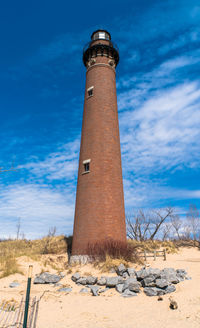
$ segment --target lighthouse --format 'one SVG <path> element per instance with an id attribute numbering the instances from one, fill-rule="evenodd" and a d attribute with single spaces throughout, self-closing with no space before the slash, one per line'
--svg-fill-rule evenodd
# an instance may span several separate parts
<path id="1" fill-rule="evenodd" d="M 91 36 L 91 40 L 85 47 L 83 53 L 83 62 L 86 68 L 86 80 L 82 129 L 79 163 L 75 211 L 72 251 L 72 259 L 77 259 L 83 257 L 87 254 L 88 245 L 110 239 L 118 241 L 126 241 L 126 232 L 124 202 L 121 157 L 117 103 L 116 86 L 116 67 L 119 61 L 119 54 L 118 49 L 111 39 L 110 33 L 105 30 L 96 30 Z"/>

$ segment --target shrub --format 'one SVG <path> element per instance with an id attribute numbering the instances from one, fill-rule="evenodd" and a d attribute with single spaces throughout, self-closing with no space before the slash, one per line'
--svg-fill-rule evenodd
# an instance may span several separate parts
<path id="1" fill-rule="evenodd" d="M 135 246 L 125 241 L 125 242 L 117 240 L 110 239 L 110 240 L 99 241 L 94 243 L 89 243 L 87 249 L 87 253 L 93 260 L 104 261 L 105 261 L 107 256 L 108 256 L 113 259 L 123 259 L 126 261 L 134 262 L 138 261 L 138 257 L 137 253 L 136 248 Z"/>

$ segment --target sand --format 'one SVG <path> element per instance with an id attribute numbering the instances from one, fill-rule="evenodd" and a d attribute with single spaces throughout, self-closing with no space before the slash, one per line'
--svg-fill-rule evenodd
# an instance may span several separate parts
<path id="1" fill-rule="evenodd" d="M 113 289 L 105 293 L 98 297 L 94 297 L 90 295 L 79 294 L 81 287 L 74 284 L 71 280 L 71 274 L 67 274 L 60 283 L 73 287 L 73 291 L 69 294 L 56 291 L 60 288 L 49 285 L 32 285 L 31 290 L 31 296 L 42 297 L 40 302 L 37 328 L 84 328 L 151 328 L 155 327 L 164 328 L 172 327 L 179 328 L 200 328 L 200 251 L 196 248 L 181 248 L 177 254 L 171 254 L 167 255 L 167 261 L 164 261 L 160 258 L 155 261 L 149 260 L 148 262 L 152 267 L 156 267 L 161 269 L 165 267 L 184 268 L 192 278 L 192 280 L 188 280 L 176 285 L 177 289 L 175 293 L 164 295 L 163 300 L 159 302 L 156 297 L 148 297 L 142 292 L 137 297 L 129 298 L 123 298 Z M 19 301 L 26 288 L 26 277 L 16 274 L 5 278 L 0 279 L 0 300 L 13 298 Z M 83 274 L 92 274 L 100 277 L 102 275 L 90 265 L 85 265 L 78 269 Z M 178 304 L 178 310 L 171 310 L 169 307 L 169 298 L 171 294 Z M 9 288 L 9 284 L 13 281 L 20 281 L 20 286 L 13 289 Z M 22 267 L 26 269 L 29 263 L 27 258 L 20 259 Z M 37 262 L 33 262 L 34 268 L 34 274 L 40 272 L 41 268 Z M 77 268 L 73 268 L 74 273 Z M 51 272 L 56 272 L 52 269 Z"/>

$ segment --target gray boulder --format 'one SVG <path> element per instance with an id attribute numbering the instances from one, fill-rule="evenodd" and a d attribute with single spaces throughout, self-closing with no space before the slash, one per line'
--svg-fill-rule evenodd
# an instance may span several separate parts
<path id="1" fill-rule="evenodd" d="M 123 297 L 130 297 L 137 296 L 137 293 L 131 291 L 127 289 L 120 295 Z"/>
<path id="2" fill-rule="evenodd" d="M 124 272 L 122 275 L 123 278 L 126 279 L 130 276 L 129 275 L 127 272 Z"/>
<path id="3" fill-rule="evenodd" d="M 142 280 L 148 277 L 153 275 L 155 278 L 159 278 L 161 274 L 161 270 L 160 270 L 156 268 L 152 268 L 144 269 L 144 268 L 138 271 L 136 271 L 136 275 L 138 280 Z"/>
<path id="4" fill-rule="evenodd" d="M 80 274 L 77 272 L 76 273 L 72 275 L 71 280 L 75 282 L 81 278 Z"/>
<path id="5" fill-rule="evenodd" d="M 185 278 L 185 280 L 191 280 L 192 278 L 190 276 L 186 275 Z"/>
<path id="6" fill-rule="evenodd" d="M 72 291 L 72 288 L 61 288 L 57 290 L 60 292 L 67 292 L 68 293 Z"/>
<path id="7" fill-rule="evenodd" d="M 157 296 L 159 291 L 158 288 L 154 287 L 145 287 L 144 289 L 144 293 L 148 296 Z"/>
<path id="8" fill-rule="evenodd" d="M 164 290 L 165 294 L 171 293 L 175 291 L 176 291 L 176 287 L 174 285 L 171 285 L 167 286 Z"/>
<path id="9" fill-rule="evenodd" d="M 136 277 L 136 272 L 134 268 L 127 268 L 127 272 L 130 277 Z"/>
<path id="10" fill-rule="evenodd" d="M 117 284 L 122 283 L 123 283 L 123 278 L 119 277 L 107 277 L 106 280 L 106 287 L 115 287 Z"/>
<path id="11" fill-rule="evenodd" d="M 143 287 L 153 287 L 157 286 L 155 284 L 155 276 L 151 275 L 147 277 L 142 280 L 141 283 Z"/>
<path id="12" fill-rule="evenodd" d="M 115 287 L 116 291 L 120 293 L 122 293 L 124 289 L 123 290 L 124 284 L 117 284 Z"/>
<path id="13" fill-rule="evenodd" d="M 117 275 L 122 276 L 124 272 L 125 274 L 126 271 L 126 266 L 125 268 L 124 264 L 121 263 L 117 268 L 116 271 Z"/>
<path id="14" fill-rule="evenodd" d="M 17 282 L 13 282 L 9 284 L 10 289 L 11 288 L 15 288 L 19 286 L 21 284 Z"/>
<path id="15" fill-rule="evenodd" d="M 78 292 L 81 293 L 85 294 L 89 293 L 89 289 L 87 288 L 83 288 Z"/>
<path id="16" fill-rule="evenodd" d="M 187 275 L 187 273 L 185 269 L 177 269 L 176 272 L 177 274 L 186 275 Z"/>
<path id="17" fill-rule="evenodd" d="M 156 287 L 160 288 L 164 288 L 168 286 L 169 284 L 169 282 L 165 279 L 156 279 L 155 283 Z"/>
<path id="18" fill-rule="evenodd" d="M 98 291 L 100 287 L 99 286 L 89 285 L 87 286 L 89 287 L 91 291 L 93 296 L 99 296 L 98 293 Z"/>
<path id="19" fill-rule="evenodd" d="M 141 285 L 140 282 L 138 282 L 135 278 L 131 278 L 131 277 L 129 278 L 124 282 L 123 287 L 123 291 L 125 291 L 127 289 L 134 292 L 138 293 L 140 290 Z"/>
<path id="20" fill-rule="evenodd" d="M 34 284 L 53 284 L 58 283 L 61 279 L 61 277 L 57 275 L 48 273 L 49 272 L 44 272 L 46 273 L 43 273 L 38 276 L 37 275 L 35 279 L 34 280 Z"/>
<path id="21" fill-rule="evenodd" d="M 86 283 L 90 285 L 92 285 L 96 284 L 97 280 L 97 277 L 89 276 L 87 277 L 86 278 Z"/>
<path id="22" fill-rule="evenodd" d="M 101 278 L 97 280 L 97 284 L 101 286 L 107 285 L 106 284 L 106 277 L 101 277 Z"/>
<path id="23" fill-rule="evenodd" d="M 76 282 L 77 284 L 82 285 L 86 285 L 87 283 L 87 278 L 86 277 L 83 277 L 79 278 Z"/>

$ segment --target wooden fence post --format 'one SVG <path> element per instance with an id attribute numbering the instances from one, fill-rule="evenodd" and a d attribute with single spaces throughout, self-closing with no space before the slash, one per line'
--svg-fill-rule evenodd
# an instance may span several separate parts
<path id="1" fill-rule="evenodd" d="M 164 261 L 166 261 L 166 249 L 163 250 Z"/>
<path id="2" fill-rule="evenodd" d="M 154 251 L 154 261 L 156 261 L 156 251 Z"/>
<path id="3" fill-rule="evenodd" d="M 147 261 L 146 250 L 144 250 L 144 257 L 145 261 Z"/>

